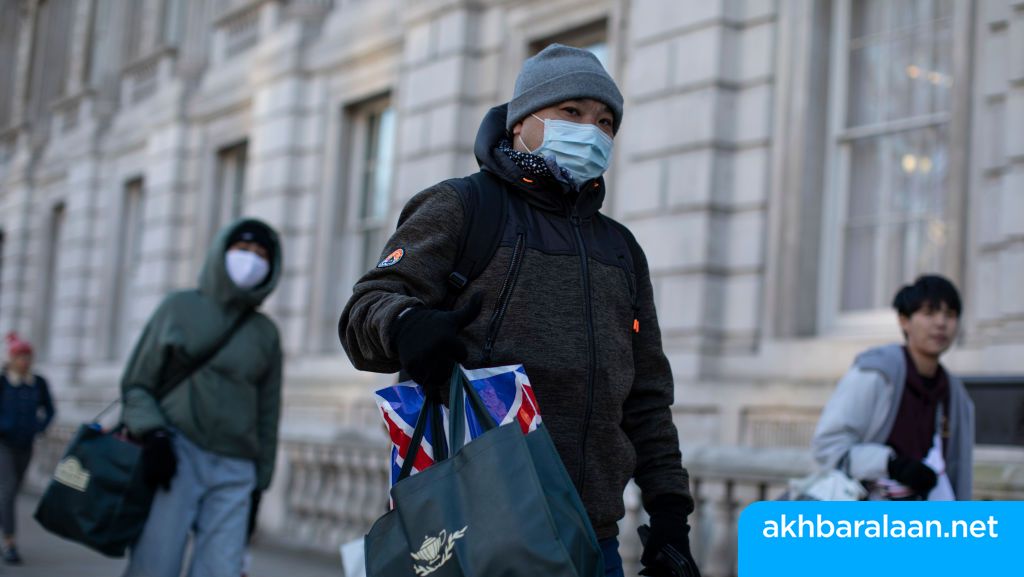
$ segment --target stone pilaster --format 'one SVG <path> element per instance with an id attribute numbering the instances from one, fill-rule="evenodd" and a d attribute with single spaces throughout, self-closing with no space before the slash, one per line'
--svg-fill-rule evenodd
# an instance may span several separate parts
<path id="1" fill-rule="evenodd" d="M 14 95 L 11 112 L 11 126 L 17 126 L 25 122 L 28 108 L 27 103 L 28 92 L 31 81 L 31 65 L 33 40 L 35 28 L 34 24 L 38 6 L 38 0 L 28 0 L 23 3 L 23 10 L 21 14 L 22 22 L 19 32 L 19 38 L 16 58 L 16 69 L 14 77 Z"/>
<path id="2" fill-rule="evenodd" d="M 697 376 L 703 373 L 702 356 L 730 349 L 751 350 L 759 329 L 759 298 L 763 277 L 763 249 L 767 201 L 766 180 L 770 138 L 775 27 L 772 3 L 702 2 L 668 2 L 641 0 L 633 3 L 629 15 L 629 44 L 626 49 L 627 77 L 621 80 L 627 99 L 627 118 L 617 139 L 618 167 L 614 189 L 618 214 L 630 225 L 648 254 L 663 332 L 677 374 Z M 658 125 L 672 129 L 651 130 Z"/>

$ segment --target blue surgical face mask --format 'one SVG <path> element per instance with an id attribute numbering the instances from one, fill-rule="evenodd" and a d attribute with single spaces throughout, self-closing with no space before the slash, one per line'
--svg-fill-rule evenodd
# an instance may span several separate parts
<path id="1" fill-rule="evenodd" d="M 541 145 L 535 150 L 530 151 L 520 135 L 520 141 L 528 152 L 544 157 L 553 156 L 557 164 L 568 171 L 578 185 L 601 176 L 607 169 L 611 160 L 613 145 L 613 139 L 595 125 L 587 123 L 578 123 L 554 119 L 543 119 L 533 116 L 544 123 L 544 136 Z"/>

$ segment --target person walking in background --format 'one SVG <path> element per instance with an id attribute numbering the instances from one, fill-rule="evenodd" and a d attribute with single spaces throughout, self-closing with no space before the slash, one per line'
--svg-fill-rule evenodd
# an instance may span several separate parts
<path id="1" fill-rule="evenodd" d="M 974 440 L 974 406 L 961 381 L 940 364 L 940 356 L 952 346 L 958 328 L 962 307 L 958 291 L 950 281 L 940 276 L 926 275 L 899 290 L 893 302 L 905 340 L 903 345 L 895 344 L 871 349 L 859 355 L 824 408 L 812 441 L 812 450 L 817 463 L 829 469 L 838 468 L 854 478 L 868 483 L 871 499 L 971 500 L 972 491 L 972 455 Z"/>
<path id="2" fill-rule="evenodd" d="M 45 431 L 53 419 L 55 412 L 47 381 L 40 376 L 32 373 L 33 350 L 31 344 L 21 339 L 13 332 L 7 335 L 8 349 L 8 361 L 0 378 L 0 522 L 3 532 L 3 560 L 9 564 L 20 564 L 22 560 L 16 544 L 16 497 L 31 459 L 35 437 Z"/>
<path id="3" fill-rule="evenodd" d="M 445 303 L 465 221 L 471 219 L 458 191 L 448 181 L 428 188 L 409 201 L 378 265 L 358 281 L 339 321 L 339 339 L 357 369 L 379 372 L 404 371 L 434 398 L 443 398 L 453 364 L 460 361 L 468 368 L 522 364 L 530 377 L 547 428 L 585 506 L 602 548 L 607 576 L 623 575 L 616 525 L 624 514 L 623 490 L 630 479 L 636 479 L 652 524 L 641 562 L 653 576 L 667 574 L 666 547 L 677 549 L 699 576 L 690 554 L 687 518 L 694 506 L 670 408 L 674 393 L 672 372 L 663 350 L 647 261 L 630 231 L 599 212 L 606 194 L 603 175 L 610 163 L 614 139 L 623 117 L 623 99 L 617 86 L 592 52 L 553 43 L 523 64 L 510 102 L 489 110 L 478 131 L 475 153 L 486 181 L 507 190 L 506 221 L 495 223 L 505 231 L 491 260 L 454 303 Z M 484 187 L 478 194 L 501 193 Z"/>
<path id="4" fill-rule="evenodd" d="M 241 574 L 250 505 L 256 492 L 265 490 L 271 482 L 276 457 L 281 396 L 282 354 L 277 326 L 266 316 L 254 310 L 273 292 L 282 272 L 281 249 L 276 232 L 262 221 L 243 218 L 220 231 L 209 250 L 199 280 L 199 288 L 170 294 L 149 320 L 127 364 L 122 381 L 123 421 L 132 435 L 143 440 L 143 471 L 147 482 L 158 488 L 147 523 L 132 550 L 125 577 L 179 577 L 189 536 L 193 535 L 189 577 L 234 577 Z M 167 391 L 161 387 L 193 359 L 205 356 L 229 333 L 228 340 L 188 378 Z"/>

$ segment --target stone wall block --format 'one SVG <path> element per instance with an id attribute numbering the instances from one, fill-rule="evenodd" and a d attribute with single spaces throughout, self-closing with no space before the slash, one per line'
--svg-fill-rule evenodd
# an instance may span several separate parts
<path id="1" fill-rule="evenodd" d="M 705 206 L 711 202 L 717 154 L 712 148 L 703 148 L 678 154 L 667 158 L 668 167 L 667 172 L 667 201 L 669 207 L 686 207 Z"/>
<path id="2" fill-rule="evenodd" d="M 707 246 L 710 238 L 709 231 L 710 222 L 706 213 L 694 212 L 646 219 L 628 223 L 637 240 L 644 249 L 652 272 L 668 270 L 678 267 L 693 267 L 706 265 Z"/>
<path id="3" fill-rule="evenodd" d="M 633 5 L 630 22 L 631 26 L 630 36 L 641 43 L 647 40 L 673 31 L 697 26 L 725 16 L 727 0 L 637 0 Z"/>

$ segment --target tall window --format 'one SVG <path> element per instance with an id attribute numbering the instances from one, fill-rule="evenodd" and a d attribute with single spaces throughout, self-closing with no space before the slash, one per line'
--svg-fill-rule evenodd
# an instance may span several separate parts
<path id="1" fill-rule="evenodd" d="M 120 66 L 121 51 L 117 49 L 118 27 L 114 20 L 116 11 L 114 4 L 115 0 L 96 0 L 93 8 L 90 29 L 86 77 L 88 78 L 89 86 L 94 89 L 109 90 L 113 88 L 104 83 Z"/>
<path id="2" fill-rule="evenodd" d="M 115 312 L 112 319 L 110 358 L 114 359 L 123 358 L 129 351 L 134 337 L 132 323 L 133 321 L 130 296 L 139 276 L 144 225 L 144 181 L 140 178 L 129 181 L 125 184 L 122 202 L 122 215 L 117 258 L 113 300 Z"/>
<path id="3" fill-rule="evenodd" d="M 39 312 L 40 342 L 42 346 L 42 358 L 51 358 L 53 348 L 54 325 L 57 317 L 53 314 L 57 305 L 58 285 L 61 276 L 57 274 L 60 269 L 59 262 L 64 235 L 66 210 L 64 203 L 55 205 L 50 214 L 48 226 L 49 235 L 46 241 L 44 278 L 41 290 L 41 308 Z"/>
<path id="4" fill-rule="evenodd" d="M 838 76 L 833 84 L 837 106 L 833 111 L 832 130 L 835 146 L 832 175 L 837 191 L 828 228 L 838 231 L 838 242 L 828 256 L 826 267 L 839 286 L 829 285 L 836 301 L 830 309 L 841 314 L 885 308 L 897 287 L 921 273 L 946 271 L 950 254 L 947 238 L 953 219 L 949 209 L 949 128 L 952 108 L 953 70 L 953 0 L 888 1 L 884 0 L 840 1 L 836 16 L 833 64 Z"/>
<path id="5" fill-rule="evenodd" d="M 214 229 L 218 230 L 223 226 L 241 216 L 244 207 L 245 177 L 247 161 L 247 143 L 243 142 L 219 150 L 217 156 L 217 164 L 215 209 L 217 217 L 214 223 Z"/>
<path id="6" fill-rule="evenodd" d="M 392 181 L 395 125 L 394 113 L 387 99 L 380 99 L 350 109 L 349 114 L 351 133 L 351 155 L 349 161 L 349 199 L 356 204 L 350 213 L 354 217 L 350 222 L 361 246 L 360 271 L 366 271 L 376 265 L 390 232 L 388 217 L 390 205 L 389 201 Z"/>
<path id="7" fill-rule="evenodd" d="M 28 120 L 35 121 L 47 115 L 50 107 L 60 96 L 63 92 L 67 74 L 67 66 L 70 55 L 70 35 L 75 6 L 73 2 L 54 0 L 42 0 L 37 7 L 32 46 L 30 91 L 27 100 Z"/>
<path id="8" fill-rule="evenodd" d="M 181 41 L 184 36 L 184 31 L 186 20 L 187 3 L 186 0 L 163 0 L 161 24 L 161 40 L 163 45 L 168 46 L 177 46 Z"/>
<path id="9" fill-rule="evenodd" d="M 607 33 L 608 23 L 604 20 L 596 22 L 530 43 L 531 53 L 536 54 L 550 44 L 555 42 L 587 50 L 593 53 L 605 68 L 609 68 Z"/>

